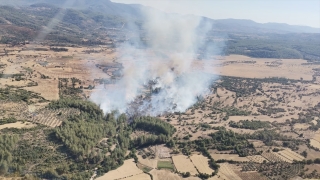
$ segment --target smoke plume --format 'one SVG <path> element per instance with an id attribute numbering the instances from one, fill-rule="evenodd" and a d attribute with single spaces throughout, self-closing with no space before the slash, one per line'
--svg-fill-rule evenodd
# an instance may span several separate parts
<path id="1" fill-rule="evenodd" d="M 117 48 L 118 53 L 122 55 L 118 57 L 117 62 L 122 63 L 124 67 L 122 78 L 115 84 L 95 92 L 91 95 L 90 99 L 101 106 L 105 113 L 116 110 L 122 113 L 149 115 L 159 115 L 168 112 L 183 112 L 197 102 L 199 96 L 203 96 L 209 93 L 209 87 L 214 79 L 213 70 L 211 64 L 213 59 L 207 53 L 216 52 L 214 44 L 208 42 L 208 35 L 212 28 L 211 24 L 196 16 L 182 16 L 174 14 L 167 14 L 149 10 L 144 12 L 145 20 L 142 26 L 142 31 L 137 30 L 133 24 L 131 29 L 136 36 L 130 37 L 130 41 Z M 198 60 L 201 54 L 202 59 Z M 144 44 L 146 48 L 141 48 Z"/>

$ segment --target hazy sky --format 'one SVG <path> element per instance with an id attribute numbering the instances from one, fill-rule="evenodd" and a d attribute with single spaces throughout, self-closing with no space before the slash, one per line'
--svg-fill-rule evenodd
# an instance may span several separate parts
<path id="1" fill-rule="evenodd" d="M 250 19 L 260 23 L 273 22 L 285 23 L 293 25 L 303 25 L 320 28 L 320 0 L 110 0 L 114 2 L 133 4 L 140 4 L 153 7 L 168 12 L 173 12 L 183 14 L 192 14 L 204 16 L 214 19 L 224 19 L 228 18 L 241 19 Z"/>

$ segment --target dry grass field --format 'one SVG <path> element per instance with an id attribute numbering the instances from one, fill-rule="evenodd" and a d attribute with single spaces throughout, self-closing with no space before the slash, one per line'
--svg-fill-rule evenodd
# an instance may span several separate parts
<path id="1" fill-rule="evenodd" d="M 318 131 L 316 132 L 315 133 L 313 137 L 313 139 L 319 142 L 320 142 L 320 132 Z"/>
<path id="2" fill-rule="evenodd" d="M 183 178 L 177 174 L 170 171 L 164 170 L 158 170 L 154 169 L 149 173 L 153 175 L 153 179 L 156 180 L 199 180 L 201 179 L 197 177 L 193 177 Z"/>
<path id="3" fill-rule="evenodd" d="M 139 162 L 144 165 L 152 168 L 156 168 L 157 166 L 157 159 L 153 159 L 145 158 L 146 159 L 142 158 L 142 157 L 141 155 L 137 155 L 138 159 Z"/>
<path id="4" fill-rule="evenodd" d="M 239 155 L 237 154 L 217 154 L 211 153 L 212 158 L 216 160 L 221 160 L 223 159 L 236 161 L 243 162 L 249 161 L 250 160 L 245 157 L 239 157 Z"/>
<path id="5" fill-rule="evenodd" d="M 10 128 L 15 128 L 19 129 L 24 128 L 31 128 L 36 126 L 37 125 L 32 123 L 26 122 L 27 123 L 19 122 L 15 122 L 17 123 L 12 123 L 8 124 L 0 125 L 0 131 L 1 129 Z"/>
<path id="6" fill-rule="evenodd" d="M 208 164 L 209 159 L 208 158 L 203 156 L 204 155 L 192 155 L 190 158 L 192 162 L 197 169 L 200 173 L 212 174 L 215 171 L 213 170 L 209 167 L 209 162 Z"/>
<path id="7" fill-rule="evenodd" d="M 150 175 L 143 173 L 141 174 L 135 175 L 130 177 L 124 178 L 122 179 L 127 180 L 151 180 L 151 179 Z M 107 180 L 106 178 L 105 180 Z"/>
<path id="8" fill-rule="evenodd" d="M 298 59 L 274 59 L 270 58 L 266 59 L 260 58 L 251 58 L 246 56 L 238 55 L 229 55 L 231 56 L 226 56 L 219 60 L 216 60 L 213 65 L 219 67 L 215 69 L 221 75 L 241 77 L 252 78 L 278 77 L 283 77 L 291 79 L 295 79 L 299 80 L 301 77 L 305 80 L 312 80 L 313 68 L 320 66 L 306 65 L 301 65 L 307 62 L 306 60 Z M 269 63 L 278 61 L 282 64 L 276 67 L 267 66 Z M 247 61 L 251 61 L 254 63 L 244 63 Z M 236 62 L 228 63 L 232 61 Z"/>
<path id="9" fill-rule="evenodd" d="M 122 166 L 115 170 L 110 171 L 104 175 L 100 177 L 97 178 L 97 180 L 113 180 L 127 178 L 132 177 L 136 175 L 139 175 L 143 173 L 143 171 L 138 168 L 134 162 L 133 159 L 129 159 L 129 160 L 124 161 L 124 163 Z M 134 180 L 139 180 L 137 179 L 131 179 Z"/>
<path id="10" fill-rule="evenodd" d="M 294 129 L 297 130 L 304 130 L 308 129 L 310 125 L 306 124 L 298 123 L 294 125 Z"/>
<path id="11" fill-rule="evenodd" d="M 244 172 L 236 171 L 236 174 L 243 180 L 268 180 L 268 178 L 262 175 L 257 172 Z"/>
<path id="12" fill-rule="evenodd" d="M 320 149 L 320 142 L 313 139 L 310 139 L 310 145 L 316 148 Z"/>
<path id="13" fill-rule="evenodd" d="M 304 160 L 305 158 L 299 154 L 295 152 L 293 152 L 293 151 L 289 149 L 285 149 L 285 150 L 278 152 L 279 154 L 287 158 L 288 159 L 292 160 L 293 162 L 293 160 L 300 161 Z"/>
<path id="14" fill-rule="evenodd" d="M 183 155 L 178 155 L 176 156 L 172 156 L 172 159 L 176 168 L 178 172 L 190 172 L 191 175 L 195 175 L 198 174 L 198 173 L 194 165 L 188 157 Z"/>
<path id="15" fill-rule="evenodd" d="M 43 97 L 48 100 L 57 100 L 59 99 L 59 95 L 58 82 L 57 80 L 42 80 L 38 82 L 38 86 L 29 87 L 25 87 L 24 89 L 38 93 Z"/>
<path id="16" fill-rule="evenodd" d="M 223 176 L 224 177 L 226 177 L 227 180 L 242 180 L 234 171 L 230 164 L 226 163 L 221 163 L 220 165 L 219 174 L 220 172 Z M 224 178 L 222 178 L 224 179 L 226 179 Z"/>
<path id="17" fill-rule="evenodd" d="M 154 169 L 150 172 L 153 176 L 154 180 L 179 180 L 182 178 L 177 174 L 170 172 L 172 171 L 162 170 L 158 170 Z"/>

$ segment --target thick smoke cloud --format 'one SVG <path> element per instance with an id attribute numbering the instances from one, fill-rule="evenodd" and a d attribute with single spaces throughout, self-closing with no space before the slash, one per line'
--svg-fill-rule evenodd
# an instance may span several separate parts
<path id="1" fill-rule="evenodd" d="M 198 96 L 203 96 L 209 93 L 209 88 L 214 78 L 212 66 L 211 67 L 212 60 L 203 59 L 198 63 L 199 52 L 203 53 L 201 57 L 208 58 L 206 50 L 213 51 L 216 47 L 207 43 L 207 36 L 212 27 L 210 23 L 205 22 L 202 18 L 194 16 L 183 16 L 161 13 L 153 11 L 145 11 L 145 22 L 142 28 L 144 35 L 140 37 L 131 38 L 131 41 L 116 49 L 122 55 L 116 60 L 124 65 L 123 76 L 116 84 L 101 91 L 97 91 L 90 96 L 91 100 L 99 105 L 103 109 L 105 113 L 116 110 L 122 113 L 127 113 L 132 114 L 137 113 L 147 115 L 157 115 L 168 112 L 184 111 L 198 101 Z M 145 88 L 151 80 L 153 95 L 145 96 L 150 89 Z M 143 43 L 142 38 L 144 38 L 148 48 L 140 48 Z M 138 30 L 137 32 L 132 34 L 139 34 Z"/>

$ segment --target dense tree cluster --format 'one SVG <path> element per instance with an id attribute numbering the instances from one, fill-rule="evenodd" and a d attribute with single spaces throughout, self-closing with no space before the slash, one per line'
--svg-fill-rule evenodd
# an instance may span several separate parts
<path id="1" fill-rule="evenodd" d="M 74 118 L 72 121 L 67 121 L 60 127 L 56 129 L 56 137 L 62 141 L 75 157 L 86 156 L 89 151 L 97 144 L 97 142 L 108 135 L 114 135 L 115 133 L 114 124 L 109 124 L 97 123 L 91 120 L 87 119 Z"/>
<path id="2" fill-rule="evenodd" d="M 149 134 L 140 136 L 136 138 L 132 141 L 133 146 L 138 147 L 146 146 L 150 145 L 166 143 L 170 141 L 171 137 L 176 130 L 175 129 L 172 125 L 166 122 L 154 117 L 150 117 L 149 116 L 145 117 L 138 117 L 134 119 L 131 125 L 131 126 L 133 130 L 140 130 L 145 131 L 151 133 Z"/>
<path id="3" fill-rule="evenodd" d="M 17 119 L 13 117 L 8 117 L 10 118 L 6 118 L 0 119 L 0 125 L 11 123 L 13 123 L 17 122 Z"/>
<path id="4" fill-rule="evenodd" d="M 15 147 L 17 142 L 18 142 L 19 138 L 17 135 L 9 135 L 3 134 L 5 135 L 0 135 L 0 175 L 3 175 L 7 173 L 10 168 L 14 168 L 15 167 L 11 167 L 11 162 L 13 158 L 12 153 L 12 152 Z"/>
<path id="5" fill-rule="evenodd" d="M 103 111 L 95 104 L 93 102 L 80 100 L 78 99 L 73 99 L 67 98 L 69 99 L 61 99 L 56 101 L 52 101 L 48 106 L 48 108 L 52 109 L 67 108 L 74 108 L 78 109 L 83 112 L 84 112 L 90 117 L 96 118 L 97 117 L 102 118 L 103 114 Z"/>
<path id="6" fill-rule="evenodd" d="M 36 99 L 39 102 L 43 102 L 47 101 L 42 97 L 41 98 L 40 94 L 29 91 L 22 89 L 16 89 L 8 87 L 6 88 L 0 88 L 0 100 L 8 100 L 12 101 L 17 102 L 23 101 L 29 104 L 31 104 L 35 102 Z"/>
<path id="7" fill-rule="evenodd" d="M 141 117 L 134 119 L 134 120 L 132 124 L 133 129 L 139 129 L 150 132 L 158 134 L 163 134 L 169 136 L 170 136 L 176 131 L 174 127 L 170 124 L 157 118 L 151 117 Z"/>
<path id="8" fill-rule="evenodd" d="M 298 80 L 294 80 L 285 78 L 277 77 L 273 77 L 261 79 L 249 78 L 236 77 L 220 76 L 221 81 L 216 83 L 213 87 L 216 92 L 217 87 L 222 87 L 228 90 L 236 93 L 236 97 L 241 97 L 253 94 L 257 92 L 257 90 L 264 92 L 262 88 L 262 84 L 265 83 L 278 83 L 284 85 L 289 85 L 289 84 L 298 82 Z M 305 82 L 311 82 L 309 81 L 302 81 Z"/>
<path id="9" fill-rule="evenodd" d="M 141 147 L 153 145 L 158 144 L 162 144 L 167 143 L 170 139 L 171 138 L 163 134 L 157 135 L 151 134 L 149 135 L 143 135 L 138 137 L 134 139 L 133 140 L 132 142 L 134 146 Z"/>
<path id="10" fill-rule="evenodd" d="M 54 47 L 50 47 L 50 51 L 51 50 L 55 52 L 59 52 L 68 51 L 68 49 L 67 48 L 63 48 L 62 46 L 62 48 Z"/>
<path id="11" fill-rule="evenodd" d="M 224 129 L 220 129 L 216 132 L 208 135 L 212 137 L 213 142 L 218 150 L 235 150 L 239 153 L 238 154 L 242 156 L 246 156 L 245 148 L 248 147 L 252 147 L 252 146 L 247 140 L 247 136 L 245 135 L 239 134 L 234 132 L 230 130 L 227 130 L 223 128 Z"/>

